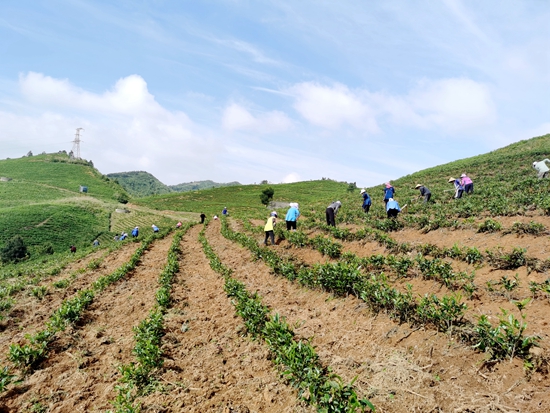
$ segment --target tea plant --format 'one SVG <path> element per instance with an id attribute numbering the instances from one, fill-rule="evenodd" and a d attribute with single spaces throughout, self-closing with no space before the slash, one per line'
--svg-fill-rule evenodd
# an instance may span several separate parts
<path id="1" fill-rule="evenodd" d="M 512 359 L 515 355 L 528 360 L 530 348 L 537 345 L 540 340 L 540 336 L 524 336 L 523 334 L 527 326 L 525 322 L 525 315 L 521 313 L 521 320 L 517 319 L 514 315 L 503 309 L 501 309 L 498 326 L 493 327 L 486 315 L 481 315 L 475 328 L 477 335 L 474 347 L 484 352 L 488 352 L 493 360 L 500 360 L 506 358 Z"/>
<path id="2" fill-rule="evenodd" d="M 499 222 L 492 219 L 487 219 L 482 223 L 480 224 L 478 228 L 478 232 L 489 232 L 487 233 L 497 232 L 501 230 L 502 228 L 501 224 Z"/>

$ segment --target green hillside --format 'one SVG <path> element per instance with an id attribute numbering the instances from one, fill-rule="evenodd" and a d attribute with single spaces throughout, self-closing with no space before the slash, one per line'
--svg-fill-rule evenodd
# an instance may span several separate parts
<path id="1" fill-rule="evenodd" d="M 213 181 L 209 180 L 203 181 L 198 181 L 186 183 L 183 183 L 175 185 L 170 185 L 169 188 L 176 192 L 183 192 L 199 190 L 214 188 L 241 185 L 239 182 L 235 181 L 227 183 L 217 183 Z"/>
<path id="2" fill-rule="evenodd" d="M 171 188 L 168 187 L 151 174 L 144 171 L 131 171 L 129 172 L 124 172 L 107 174 L 108 177 L 117 181 L 128 193 L 134 197 L 140 197 L 158 194 L 166 194 L 172 192 Z"/>
<path id="3" fill-rule="evenodd" d="M 408 204 L 408 224 L 421 225 L 414 222 L 415 216 L 420 220 L 433 220 L 437 218 L 443 224 L 451 222 L 455 218 L 513 215 L 531 213 L 550 214 L 550 179 L 538 180 L 531 162 L 550 157 L 550 134 L 539 137 L 521 141 L 489 153 L 433 167 L 391 181 L 396 189 L 395 198 L 403 205 Z M 284 202 L 299 202 L 301 213 L 322 220 L 326 206 L 335 199 L 339 199 L 344 203 L 339 215 L 340 221 L 353 222 L 358 219 L 366 219 L 360 208 L 361 200 L 358 189 L 348 192 L 348 184 L 329 180 L 320 180 L 287 184 L 265 185 L 245 185 L 143 198 L 137 202 L 151 208 L 198 212 L 204 212 L 210 215 L 219 214 L 225 205 L 231 214 L 239 217 L 264 218 L 267 211 L 260 201 L 260 192 L 270 185 L 275 191 L 274 200 Z M 463 173 L 467 173 L 474 181 L 474 194 L 458 200 L 452 199 L 454 193 L 452 184 L 448 183 L 449 176 L 457 178 Z M 368 219 L 384 218 L 383 183 L 367 189 L 374 201 Z M 434 202 L 427 206 L 415 201 L 420 193 L 414 188 L 417 183 L 423 184 L 431 189 Z"/>
<path id="4" fill-rule="evenodd" d="M 0 180 L 0 246 L 16 235 L 20 235 L 31 252 L 31 256 L 35 256 L 41 249 L 40 247 L 47 244 L 53 246 L 54 252 L 66 252 L 72 243 L 80 247 L 88 247 L 95 238 L 110 239 L 110 214 L 120 205 L 118 201 L 129 197 L 122 187 L 99 172 L 88 161 L 70 159 L 64 152 L 12 159 L 0 160 L 0 176 L 10 180 Z M 81 185 L 87 187 L 87 193 L 80 192 Z"/>
<path id="5" fill-rule="evenodd" d="M 108 177 L 114 180 L 122 186 L 128 193 L 134 197 L 143 197 L 166 194 L 174 192 L 183 192 L 199 190 L 222 187 L 240 185 L 240 182 L 219 183 L 209 180 L 177 184 L 168 186 L 164 184 L 151 174 L 144 171 L 130 171 L 128 172 L 123 172 L 107 174 Z"/>

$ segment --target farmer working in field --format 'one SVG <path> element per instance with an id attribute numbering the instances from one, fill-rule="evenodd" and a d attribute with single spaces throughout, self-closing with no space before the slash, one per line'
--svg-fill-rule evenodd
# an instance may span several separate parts
<path id="1" fill-rule="evenodd" d="M 275 244 L 274 235 L 274 227 L 276 224 L 277 213 L 278 212 L 275 211 L 271 212 L 270 216 L 267 220 L 265 227 L 264 226 L 265 236 L 264 245 L 267 245 L 267 241 L 269 237 L 271 240 L 271 244 L 273 245 Z"/>
<path id="2" fill-rule="evenodd" d="M 204 213 L 201 213 L 200 216 L 200 223 L 203 224 L 204 224 L 206 216 Z"/>
<path id="3" fill-rule="evenodd" d="M 449 183 L 453 183 L 455 187 L 455 192 L 454 199 L 458 199 L 461 198 L 464 191 L 464 188 L 461 183 L 459 179 L 456 179 L 452 177 L 450 177 L 448 181 Z"/>
<path id="4" fill-rule="evenodd" d="M 132 237 L 136 238 L 137 236 L 138 238 L 139 232 L 139 228 L 137 225 L 132 231 L 131 233 Z"/>
<path id="5" fill-rule="evenodd" d="M 292 230 L 296 231 L 297 227 L 297 220 L 300 216 L 299 207 L 298 203 L 290 203 L 289 205 L 290 207 L 285 217 L 286 225 L 287 230 Z"/>
<path id="6" fill-rule="evenodd" d="M 154 224 L 152 224 L 152 226 L 153 232 L 157 233 L 159 232 L 159 228 Z"/>
<path id="7" fill-rule="evenodd" d="M 385 184 L 384 193 L 384 202 L 386 205 L 390 198 L 393 198 L 395 192 L 395 188 L 391 185 L 389 181 Z"/>
<path id="8" fill-rule="evenodd" d="M 546 164 L 546 161 L 550 163 L 550 159 L 545 159 L 539 162 L 533 162 L 533 168 L 535 168 L 538 174 L 538 178 L 540 179 L 545 178 L 549 176 L 549 172 L 550 170 Z"/>
<path id="9" fill-rule="evenodd" d="M 417 188 L 420 192 L 420 197 L 424 197 L 424 203 L 428 203 L 430 200 L 431 196 L 431 192 L 428 188 L 423 185 L 419 184 L 418 183 L 415 187 L 416 190 Z"/>
<path id="10" fill-rule="evenodd" d="M 363 199 L 362 208 L 365 213 L 368 213 L 372 202 L 370 197 L 368 193 L 367 193 L 365 189 L 361 189 L 360 194 L 361 194 Z"/>
<path id="11" fill-rule="evenodd" d="M 338 211 L 341 206 L 341 202 L 340 201 L 336 201 L 332 203 L 326 208 L 326 217 L 327 225 L 335 227 L 335 217 Z"/>
<path id="12" fill-rule="evenodd" d="M 386 204 L 387 218 L 393 218 L 393 219 L 397 218 L 398 214 L 401 210 L 397 201 L 392 198 L 390 198 Z"/>
<path id="13" fill-rule="evenodd" d="M 473 183 L 472 179 L 468 177 L 464 172 L 461 176 L 461 181 L 460 179 L 461 184 L 464 188 L 465 193 L 468 194 L 473 194 L 474 186 L 473 188 Z"/>

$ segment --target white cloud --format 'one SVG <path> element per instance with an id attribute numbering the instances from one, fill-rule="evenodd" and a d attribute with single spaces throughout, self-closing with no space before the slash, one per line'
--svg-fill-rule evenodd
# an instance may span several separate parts
<path id="1" fill-rule="evenodd" d="M 237 103 L 232 103 L 226 107 L 222 115 L 222 126 L 224 130 L 231 131 L 245 131 L 265 134 L 283 132 L 289 130 L 292 126 L 292 121 L 283 112 L 277 111 L 273 111 L 262 113 L 255 117 L 247 109 Z"/>
<path id="2" fill-rule="evenodd" d="M 295 98 L 294 107 L 305 119 L 314 125 L 330 129 L 337 129 L 345 125 L 349 125 L 357 129 L 361 129 L 371 133 L 375 133 L 379 131 L 373 111 L 366 103 L 361 100 L 357 94 L 348 89 L 345 85 L 337 84 L 333 86 L 326 86 L 310 82 L 306 82 L 295 85 L 288 90 Z"/>
<path id="3" fill-rule="evenodd" d="M 301 181 L 300 175 L 297 173 L 294 172 L 290 173 L 283 178 L 282 183 L 292 183 Z"/>

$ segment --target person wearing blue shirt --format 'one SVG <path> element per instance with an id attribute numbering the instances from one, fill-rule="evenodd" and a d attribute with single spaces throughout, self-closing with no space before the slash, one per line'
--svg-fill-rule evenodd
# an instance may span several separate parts
<path id="1" fill-rule="evenodd" d="M 454 199 L 458 199 L 462 197 L 464 191 L 464 187 L 462 185 L 461 181 L 452 177 L 450 177 L 448 181 L 449 183 L 453 183 L 455 188 L 455 192 Z"/>
<path id="2" fill-rule="evenodd" d="M 393 198 L 395 192 L 395 188 L 389 183 L 391 182 L 387 182 L 385 185 L 384 192 L 384 203 L 387 204 L 389 200 L 389 199 Z"/>
<path id="3" fill-rule="evenodd" d="M 392 198 L 390 198 L 386 204 L 387 218 L 397 218 L 398 214 L 401 210 L 397 201 Z"/>
<path id="4" fill-rule="evenodd" d="M 138 237 L 139 233 L 139 227 L 137 226 L 132 230 L 131 234 L 133 238 Z"/>
<path id="5" fill-rule="evenodd" d="M 222 211 L 222 215 L 228 215 L 228 212 L 227 207 L 224 207 Z"/>
<path id="6" fill-rule="evenodd" d="M 287 230 L 292 230 L 296 231 L 297 227 L 297 220 L 300 215 L 300 213 L 298 207 L 299 207 L 297 203 L 290 203 L 289 205 L 290 207 L 285 217 L 286 225 Z"/>
<path id="7" fill-rule="evenodd" d="M 372 202 L 370 197 L 368 193 L 367 193 L 365 189 L 362 189 L 360 193 L 362 196 L 363 200 L 362 207 L 364 212 L 367 213 L 369 212 L 370 208 Z"/>
<path id="8" fill-rule="evenodd" d="M 156 225 L 152 224 L 152 228 L 155 233 L 158 233 L 159 231 L 159 229 Z"/>

